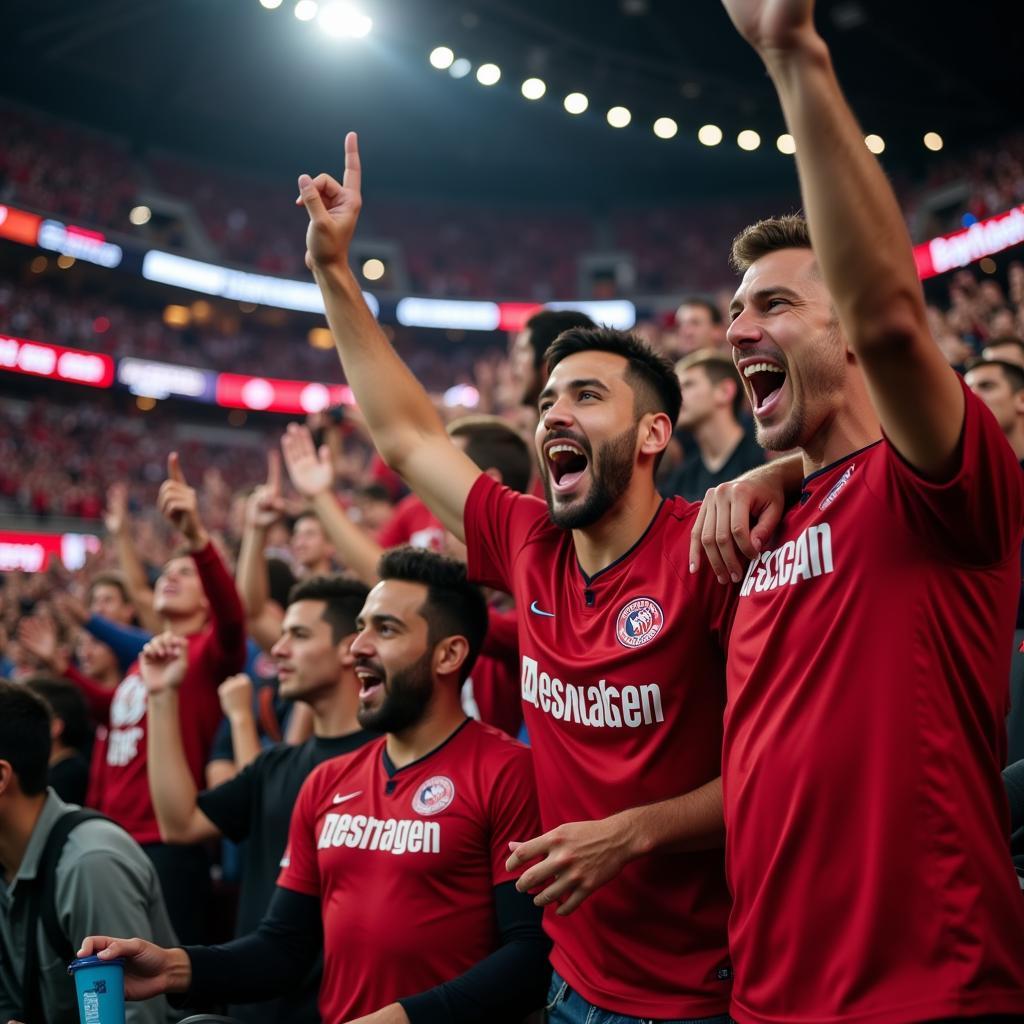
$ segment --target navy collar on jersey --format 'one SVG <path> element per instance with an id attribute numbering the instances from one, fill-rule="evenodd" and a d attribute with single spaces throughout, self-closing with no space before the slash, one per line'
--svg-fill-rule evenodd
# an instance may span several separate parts
<path id="1" fill-rule="evenodd" d="M 581 566 L 577 555 L 577 566 L 586 586 L 590 586 L 598 577 L 608 572 L 629 557 L 639 546 L 644 540 L 657 520 L 665 503 L 666 499 L 662 498 L 654 515 L 641 535 L 628 550 L 592 576 L 588 576 Z"/>
<path id="2" fill-rule="evenodd" d="M 456 737 L 472 719 L 467 717 L 441 744 L 419 758 L 399 768 L 394 765 L 387 752 L 386 743 L 382 752 L 383 763 L 388 777 L 392 778 L 398 773 L 409 769 L 434 756 Z"/>
<path id="3" fill-rule="evenodd" d="M 829 472 L 848 460 L 882 443 L 882 438 L 866 446 L 845 455 L 839 459 L 805 477 L 802 485 L 805 489 L 808 483 L 825 473 Z"/>

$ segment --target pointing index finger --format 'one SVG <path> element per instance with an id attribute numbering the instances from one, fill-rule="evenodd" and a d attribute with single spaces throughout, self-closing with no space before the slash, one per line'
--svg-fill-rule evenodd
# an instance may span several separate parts
<path id="1" fill-rule="evenodd" d="M 168 456 L 167 466 L 168 478 L 180 482 L 185 483 L 185 477 L 181 467 L 178 452 L 172 451 Z"/>
<path id="2" fill-rule="evenodd" d="M 361 165 L 358 144 L 358 137 L 356 132 L 349 132 L 345 139 L 345 168 L 343 180 L 343 186 L 361 194 Z"/>

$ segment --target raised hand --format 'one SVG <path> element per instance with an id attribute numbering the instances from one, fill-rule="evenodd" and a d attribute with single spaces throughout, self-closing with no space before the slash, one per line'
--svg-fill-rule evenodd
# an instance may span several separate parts
<path id="1" fill-rule="evenodd" d="M 83 941 L 77 957 L 96 955 L 102 960 L 123 958 L 125 973 L 125 997 L 129 1000 L 145 1000 L 164 993 L 187 991 L 191 978 L 191 963 L 187 953 L 181 948 L 167 949 L 139 938 L 122 939 L 108 936 L 88 936 Z"/>
<path id="2" fill-rule="evenodd" d="M 269 450 L 267 458 L 267 476 L 266 483 L 256 488 L 246 502 L 246 521 L 248 526 L 263 530 L 267 529 L 280 519 L 285 514 L 285 505 L 282 494 L 280 455 L 276 450 Z"/>
<path id="3" fill-rule="evenodd" d="M 61 658 L 58 645 L 57 630 L 52 621 L 38 616 L 32 616 L 21 619 L 18 628 L 18 641 L 27 652 L 52 671 L 62 672 L 66 667 L 66 659 Z"/>
<path id="4" fill-rule="evenodd" d="M 188 485 L 181 467 L 178 452 L 171 452 L 168 457 L 168 477 L 161 486 L 158 493 L 157 504 L 160 513 L 179 530 L 192 547 L 196 549 L 203 546 L 208 539 L 199 517 L 196 491 Z"/>
<path id="5" fill-rule="evenodd" d="M 251 678 L 246 673 L 241 673 L 228 677 L 218 688 L 218 695 L 221 708 L 225 716 L 229 719 L 242 715 L 252 715 L 252 708 L 253 686 Z"/>
<path id="6" fill-rule="evenodd" d="M 815 32 L 813 22 L 814 0 L 723 0 L 723 5 L 740 34 L 759 52 L 784 50 L 793 48 L 798 42 Z"/>
<path id="7" fill-rule="evenodd" d="M 153 637 L 144 647 L 139 660 L 141 674 L 148 693 L 154 695 L 180 687 L 188 667 L 188 644 L 185 638 L 166 632 Z"/>
<path id="8" fill-rule="evenodd" d="M 361 169 L 356 132 L 349 132 L 345 140 L 345 166 L 342 184 L 328 174 L 319 174 L 315 179 L 304 173 L 298 179 L 299 194 L 295 205 L 305 205 L 310 218 L 306 239 L 307 247 L 305 261 L 308 269 L 347 264 L 349 249 L 361 207 Z"/>
<path id="9" fill-rule="evenodd" d="M 127 486 L 122 482 L 116 482 L 109 487 L 107 493 L 107 501 L 104 516 L 104 522 L 107 532 L 112 535 L 118 535 L 128 525 L 127 496 Z"/>
<path id="10" fill-rule="evenodd" d="M 334 481 L 334 473 L 331 454 L 328 446 L 321 446 L 318 452 L 314 445 L 312 435 L 308 427 L 295 423 L 291 423 L 282 437 L 281 445 L 286 467 L 293 486 L 304 498 L 311 499 L 324 492 L 329 491 Z"/>

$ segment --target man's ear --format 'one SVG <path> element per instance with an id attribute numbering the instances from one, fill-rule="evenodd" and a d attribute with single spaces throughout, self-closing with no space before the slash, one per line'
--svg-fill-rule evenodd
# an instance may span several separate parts
<path id="1" fill-rule="evenodd" d="M 457 675 L 469 654 L 469 646 L 467 638 L 458 634 L 441 639 L 435 646 L 432 659 L 432 667 L 435 675 Z"/>
<path id="2" fill-rule="evenodd" d="M 0 758 L 0 798 L 9 794 L 16 777 L 10 762 Z"/>
<path id="3" fill-rule="evenodd" d="M 62 738 L 65 728 L 65 723 L 60 719 L 55 717 L 51 719 L 50 732 L 52 742 L 53 741 L 57 741 Z"/>
<path id="4" fill-rule="evenodd" d="M 667 414 L 659 412 L 643 418 L 648 422 L 641 421 L 641 432 L 642 442 L 640 448 L 640 452 L 647 455 L 656 455 L 667 447 L 673 435 L 673 426 Z"/>

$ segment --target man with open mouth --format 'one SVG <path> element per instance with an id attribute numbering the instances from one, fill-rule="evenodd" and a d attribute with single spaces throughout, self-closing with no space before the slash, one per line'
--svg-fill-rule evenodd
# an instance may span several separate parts
<path id="1" fill-rule="evenodd" d="M 717 587 L 711 573 L 689 576 L 686 545 L 698 508 L 680 499 L 660 500 L 653 476 L 679 413 L 680 389 L 671 364 L 627 333 L 580 327 L 565 331 L 547 351 L 548 377 L 539 396 L 536 444 L 547 500 L 515 494 L 489 477 L 453 446 L 429 398 L 380 331 L 348 266 L 348 252 L 361 204 L 361 170 L 356 136 L 348 135 L 344 182 L 326 176 L 299 178 L 300 199 L 309 214 L 307 263 L 319 284 L 346 376 L 380 453 L 455 535 L 467 543 L 470 575 L 479 582 L 514 594 L 517 603 L 523 708 L 534 751 L 543 835 L 516 837 L 508 864 L 544 911 L 555 973 L 549 996 L 550 1021 L 659 1020 L 726 1021 L 732 972 L 725 937 L 729 900 L 723 869 L 720 770 L 725 641 L 735 597 Z M 777 517 L 782 495 L 766 485 L 776 503 L 765 502 Z"/>
<path id="2" fill-rule="evenodd" d="M 1009 855 L 1007 804 L 1000 774 L 1006 755 L 1007 678 L 1017 600 L 1024 492 L 1019 465 L 993 416 L 948 365 L 930 332 L 909 239 L 898 204 L 839 89 L 825 44 L 814 28 L 812 0 L 723 0 L 730 17 L 765 62 L 793 137 L 807 221 L 793 216 L 761 221 L 736 237 L 731 258 L 742 279 L 732 302 L 728 339 L 753 408 L 759 443 L 772 450 L 801 449 L 802 496 L 763 545 L 740 545 L 751 560 L 743 579 L 728 650 L 728 690 L 723 765 L 727 861 L 734 902 L 728 933 L 736 975 L 731 1015 L 742 1024 L 795 1024 L 816 1021 L 898 1024 L 923 1021 L 1024 1019 L 1024 906 Z M 698 526 L 721 577 L 742 571 L 720 521 L 736 485 L 724 485 L 707 500 Z"/>

